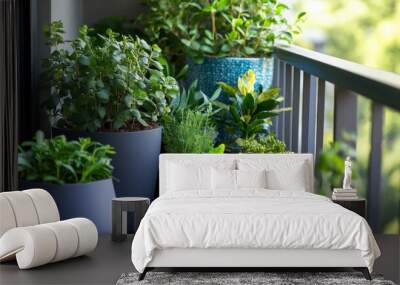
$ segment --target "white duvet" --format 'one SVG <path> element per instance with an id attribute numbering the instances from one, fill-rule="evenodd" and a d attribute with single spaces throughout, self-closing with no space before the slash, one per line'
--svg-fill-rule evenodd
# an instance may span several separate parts
<path id="1" fill-rule="evenodd" d="M 249 189 L 231 192 L 223 192 L 212 193 L 192 191 L 176 192 L 167 193 L 154 201 L 141 222 L 132 244 L 132 261 L 136 269 L 141 273 L 152 258 L 155 249 L 176 248 L 271 248 L 278 249 L 282 248 L 299 249 L 359 249 L 367 267 L 372 271 L 374 260 L 381 254 L 367 222 L 360 216 L 335 204 L 325 197 L 305 192 Z"/>

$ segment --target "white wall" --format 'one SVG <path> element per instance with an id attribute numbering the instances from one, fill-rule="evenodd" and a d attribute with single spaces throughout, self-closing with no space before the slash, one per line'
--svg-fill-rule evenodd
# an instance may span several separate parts
<path id="1" fill-rule="evenodd" d="M 70 40 L 74 38 L 78 35 L 79 26 L 83 24 L 83 4 L 84 0 L 51 0 L 50 7 L 50 20 L 53 21 L 58 20 L 62 20 L 64 27 L 65 31 L 65 35 L 64 37 L 66 40 Z"/>

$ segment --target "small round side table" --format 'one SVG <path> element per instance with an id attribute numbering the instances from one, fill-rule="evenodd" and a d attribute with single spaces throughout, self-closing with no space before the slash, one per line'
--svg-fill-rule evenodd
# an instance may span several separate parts
<path id="1" fill-rule="evenodd" d="M 122 197 L 118 198 L 112 198 L 112 241 L 124 241 L 127 237 L 127 212 L 134 212 L 135 219 L 134 232 L 136 232 L 141 220 L 144 216 L 150 204 L 150 199 L 143 197 Z"/>

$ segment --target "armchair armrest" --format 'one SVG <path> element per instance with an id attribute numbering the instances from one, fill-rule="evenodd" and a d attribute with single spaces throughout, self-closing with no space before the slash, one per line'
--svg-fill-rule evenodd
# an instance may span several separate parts
<path id="1" fill-rule="evenodd" d="M 0 238 L 0 261 L 10 260 L 16 257 L 17 262 L 20 269 L 26 269 L 78 256 L 83 255 L 95 249 L 98 239 L 98 235 L 96 227 L 90 220 L 83 218 L 75 218 L 64 221 L 10 229 Z"/>

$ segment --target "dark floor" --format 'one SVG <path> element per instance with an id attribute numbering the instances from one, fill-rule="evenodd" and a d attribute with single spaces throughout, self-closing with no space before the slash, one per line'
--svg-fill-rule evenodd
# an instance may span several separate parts
<path id="1" fill-rule="evenodd" d="M 115 284 L 122 273 L 135 271 L 131 262 L 130 255 L 132 238 L 126 241 L 119 243 L 112 242 L 109 236 L 104 236 L 99 238 L 99 242 L 96 250 L 87 256 L 83 256 L 72 259 L 59 262 L 28 270 L 19 270 L 15 262 L 0 264 L 0 285 L 19 284 Z"/>
<path id="2" fill-rule="evenodd" d="M 374 267 L 374 271 L 384 275 L 385 279 L 391 280 L 397 284 L 400 284 L 400 235 L 376 235 L 375 237 L 380 248 L 381 252 L 381 257 L 376 260 Z"/>
<path id="3" fill-rule="evenodd" d="M 125 242 L 119 243 L 111 242 L 110 237 L 104 236 L 99 239 L 99 243 L 97 249 L 89 255 L 53 264 L 46 265 L 38 268 L 27 270 L 19 270 L 15 262 L 6 263 L 0 265 L 0 285 L 17 284 L 115 284 L 121 274 L 125 272 L 132 272 L 134 269 L 130 259 L 130 254 L 131 238 Z M 376 238 L 382 252 L 382 257 L 377 260 L 374 268 L 376 273 L 383 274 L 385 278 L 393 281 L 398 284 L 400 283 L 400 236 L 386 236 L 378 235 Z"/>

